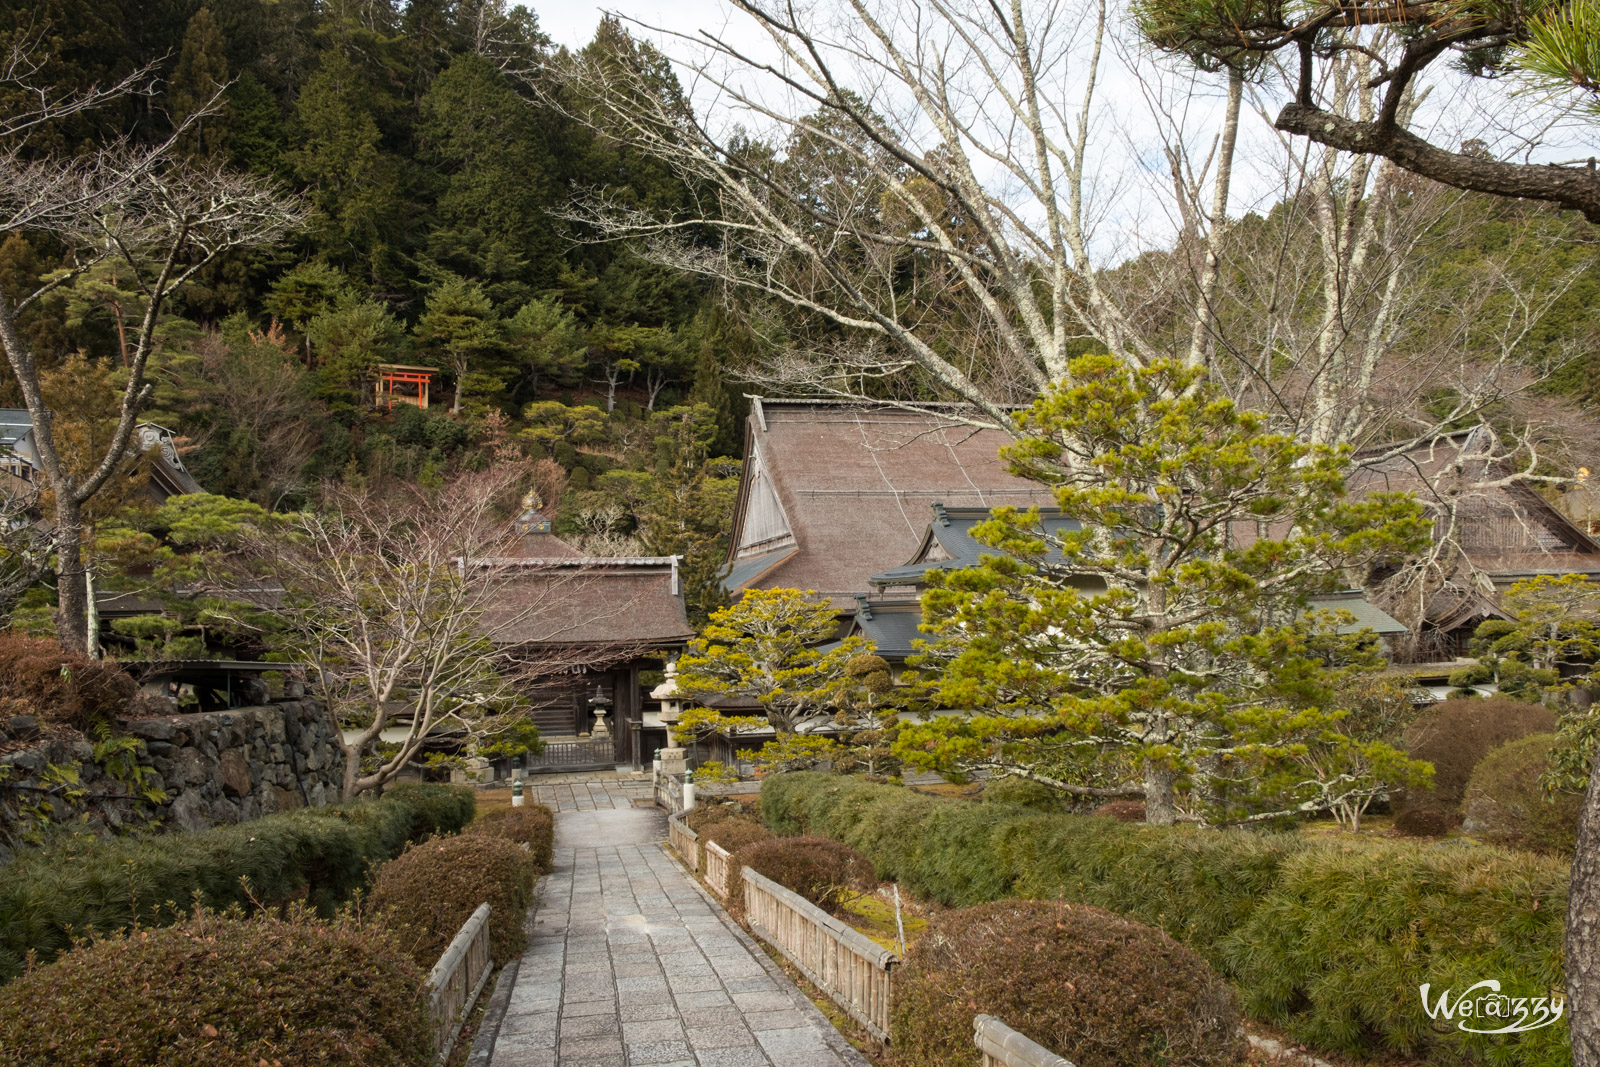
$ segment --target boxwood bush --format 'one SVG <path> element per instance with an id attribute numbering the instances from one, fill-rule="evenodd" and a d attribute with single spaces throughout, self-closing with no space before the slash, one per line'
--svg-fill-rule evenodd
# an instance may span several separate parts
<path id="1" fill-rule="evenodd" d="M 434 838 L 411 847 L 379 869 L 368 902 L 373 912 L 399 934 L 402 944 L 422 967 L 431 969 L 470 916 L 484 903 L 490 904 L 491 957 L 500 964 L 521 953 L 525 946 L 524 924 L 540 871 L 529 849 L 509 839 L 470 832 L 459 836 Z"/>
<path id="2" fill-rule="evenodd" d="M 1562 988 L 1561 951 L 1568 871 L 1560 861 L 1468 843 L 1395 842 L 1118 823 L 1112 818 L 1046 814 L 1004 804 L 974 804 L 812 771 L 774 776 L 762 784 L 761 813 L 774 832 L 824 835 L 862 851 L 883 876 L 942 904 L 960 907 L 1013 896 L 1089 904 L 1157 927 L 1190 947 L 1236 984 L 1248 1009 L 1321 1049 L 1363 1055 L 1399 1050 L 1445 1062 L 1474 1061 L 1509 1067 L 1560 1067 L 1570 1062 L 1564 1025 L 1512 1036 L 1480 1037 L 1433 1025 L 1421 1009 L 1418 984 L 1461 990 L 1484 978 L 1498 978 L 1511 995 L 1540 995 Z"/>
<path id="3" fill-rule="evenodd" d="M 431 1027 L 421 989 L 423 973 L 385 931 L 346 919 L 317 921 L 302 910 L 285 919 L 263 913 L 250 918 L 199 913 L 165 928 L 121 933 L 75 948 L 0 990 L 0 1064 L 4 1067 L 57 1067 L 92 1064 L 107 1067 L 257 1067 L 261 1064 L 420 1067 L 432 1064 Z"/>
<path id="4" fill-rule="evenodd" d="M 273 815 L 248 823 L 134 839 L 77 838 L 48 849 L 23 853 L 0 869 L 0 981 L 20 975 L 29 950 L 45 963 L 70 946 L 72 937 L 122 930 L 135 924 L 162 926 L 184 916 L 197 903 L 218 910 L 234 903 L 248 909 L 302 900 L 327 917 L 366 884 L 373 867 L 399 854 L 414 833 L 458 832 L 472 816 L 472 790 L 446 786 L 418 786 L 377 799 Z"/>
<path id="5" fill-rule="evenodd" d="M 897 1059 L 912 1067 L 939 1067 L 972 1061 L 972 1017 L 987 1013 L 1080 1067 L 1233 1067 L 1245 1061 L 1246 1049 L 1234 993 L 1203 959 L 1159 930 L 1095 908 L 1053 901 L 1006 900 L 941 914 L 915 943 L 895 981 L 890 1034 Z"/>
<path id="6" fill-rule="evenodd" d="M 488 812 L 478 818 L 469 829 L 473 832 L 504 838 L 527 846 L 539 873 L 547 873 L 552 869 L 554 829 L 554 813 L 545 805 L 529 804 L 521 808 L 509 808 Z"/>

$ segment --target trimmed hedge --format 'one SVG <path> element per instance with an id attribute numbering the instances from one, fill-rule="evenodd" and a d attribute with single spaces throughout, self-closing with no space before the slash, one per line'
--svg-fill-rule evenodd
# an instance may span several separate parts
<path id="1" fill-rule="evenodd" d="M 1005 900 L 939 915 L 912 947 L 895 983 L 890 1030 L 896 1059 L 911 1067 L 938 1067 L 972 1061 L 972 1017 L 987 1013 L 1080 1067 L 1237 1067 L 1247 1052 L 1234 993 L 1203 959 L 1159 930 L 1094 908 L 1052 901 Z"/>
<path id="2" fill-rule="evenodd" d="M 1119 823 L 1110 818 L 1042 814 L 1014 806 L 967 803 L 815 772 L 772 776 L 762 784 L 761 813 L 775 833 L 823 835 L 856 848 L 873 861 L 879 873 L 928 898 L 957 907 L 1015 896 L 1089 904 L 1157 927 L 1186 944 L 1235 983 L 1249 1009 L 1319 1048 L 1360 1055 L 1393 1050 L 1459 1064 L 1465 1056 L 1499 1067 L 1565 1067 L 1570 1061 L 1564 1026 L 1493 1038 L 1436 1030 L 1421 1008 L 1418 985 L 1461 990 L 1484 978 L 1498 978 L 1509 995 L 1540 995 L 1563 986 L 1561 955 L 1568 875 L 1567 865 L 1544 857 L 1463 843 L 1386 842 Z"/>
<path id="3" fill-rule="evenodd" d="M 7 1067 L 57 1067 L 94 1064 L 104 1067 L 257 1067 L 261 1064 L 432 1067 L 431 1024 L 420 989 L 424 975 L 385 931 L 343 919 L 325 924 L 299 912 L 286 920 L 264 914 L 249 918 L 198 913 L 164 929 L 118 934 L 75 949 L 0 990 L 0 1065 Z"/>
<path id="4" fill-rule="evenodd" d="M 553 862 L 554 814 L 550 808 L 537 804 L 528 804 L 521 808 L 508 808 L 489 812 L 480 817 L 468 828 L 468 832 L 504 838 L 526 846 L 540 874 L 549 873 Z"/>
<path id="5" fill-rule="evenodd" d="M 413 846 L 379 869 L 368 901 L 374 913 L 400 934 L 402 944 L 424 968 L 431 968 L 474 912 L 484 903 L 492 905 L 489 922 L 492 959 L 502 963 L 521 953 L 527 944 L 523 921 L 532 902 L 539 870 L 530 850 L 509 839 L 467 832 L 458 836 L 434 838 Z"/>
<path id="6" fill-rule="evenodd" d="M 125 929 L 136 924 L 161 927 L 187 915 L 196 903 L 218 910 L 234 904 L 250 910 L 301 900 L 326 917 L 365 886 L 373 867 L 398 855 L 415 833 L 458 832 L 472 816 L 472 790 L 447 786 L 415 786 L 376 799 L 268 816 L 252 822 L 140 839 L 76 839 L 50 849 L 22 854 L 0 870 L 0 982 L 21 974 L 29 950 L 45 963 L 70 946 L 72 938 Z"/>

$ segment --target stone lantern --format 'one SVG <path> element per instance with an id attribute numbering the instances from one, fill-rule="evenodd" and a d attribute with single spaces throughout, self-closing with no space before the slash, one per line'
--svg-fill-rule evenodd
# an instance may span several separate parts
<path id="1" fill-rule="evenodd" d="M 595 694 L 588 702 L 593 709 L 595 724 L 591 732 L 591 737 L 597 739 L 610 737 L 610 731 L 606 722 L 606 713 L 612 702 L 604 693 L 601 687 L 597 684 Z"/>
<path id="2" fill-rule="evenodd" d="M 650 692 L 651 698 L 661 701 L 659 721 L 668 728 L 668 747 L 659 752 L 661 774 L 681 775 L 686 772 L 686 753 L 674 736 L 673 728 L 681 718 L 683 707 L 683 699 L 677 685 L 675 660 L 666 664 L 664 681 Z"/>

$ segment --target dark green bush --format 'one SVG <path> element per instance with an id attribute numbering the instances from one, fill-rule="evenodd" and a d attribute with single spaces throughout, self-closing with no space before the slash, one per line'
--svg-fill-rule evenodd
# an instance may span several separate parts
<path id="1" fill-rule="evenodd" d="M 760 841 L 744 846 L 732 857 L 730 879 L 730 900 L 742 901 L 742 868 L 748 867 L 793 891 L 817 906 L 830 911 L 835 910 L 853 894 L 867 888 L 874 881 L 872 864 L 855 850 L 828 839 L 816 837 L 784 837 Z"/>
<path id="2" fill-rule="evenodd" d="M 419 813 L 419 807 L 442 808 L 437 799 L 455 792 L 450 786 L 425 786 L 373 800 L 274 815 L 248 823 L 139 839 L 79 838 L 49 849 L 23 853 L 0 870 L 0 981 L 20 975 L 28 950 L 46 962 L 69 946 L 71 937 L 120 930 L 136 923 L 158 927 L 186 915 L 196 901 L 218 910 L 234 903 L 249 909 L 303 899 L 326 917 L 367 883 L 372 867 L 401 853 L 415 825 L 459 830 L 460 824 Z"/>
<path id="3" fill-rule="evenodd" d="M 476 799 L 474 790 L 469 787 L 415 782 L 403 782 L 388 786 L 382 796 L 408 806 L 413 811 L 413 819 L 409 834 L 410 840 L 419 841 L 433 835 L 459 832 L 472 822 L 476 813 Z"/>
<path id="4" fill-rule="evenodd" d="M 1200 957 L 1160 931 L 1095 908 L 1052 901 L 1005 900 L 939 915 L 913 946 L 896 978 L 891 1037 L 896 1056 L 910 1067 L 938 1067 L 972 1061 L 972 1017 L 987 1013 L 1080 1067 L 1234 1067 L 1245 1059 L 1246 1048 L 1233 991 Z"/>
<path id="5" fill-rule="evenodd" d="M 491 904 L 490 929 L 492 959 L 502 963 L 524 951 L 526 936 L 523 928 L 539 871 L 530 850 L 506 838 L 471 833 L 437 838 L 414 845 L 379 869 L 368 901 L 375 914 L 397 931 L 405 948 L 422 967 L 431 969 L 470 916 L 484 903 Z"/>
<path id="6" fill-rule="evenodd" d="M 528 846 L 530 854 L 540 874 L 548 873 L 552 868 L 554 829 L 554 814 L 546 805 L 528 804 L 521 808 L 508 808 L 486 813 L 470 826 L 470 831 L 503 838 Z"/>
<path id="7" fill-rule="evenodd" d="M 257 1067 L 261 1064 L 423 1067 L 434 1062 L 421 971 L 384 930 L 342 919 L 328 924 L 298 913 L 285 920 L 264 913 L 248 919 L 199 913 L 166 928 L 114 935 L 75 949 L 0 990 L 0 1065 L 7 1067 L 194 1067 Z"/>
<path id="8" fill-rule="evenodd" d="M 1108 818 L 1031 813 L 1011 806 L 974 804 L 814 772 L 771 777 L 763 783 L 762 814 L 776 830 L 829 836 L 861 851 L 887 876 L 920 895 L 957 907 L 1012 896 L 1090 904 L 1160 928 L 1190 947 L 1237 984 L 1251 1010 L 1278 1021 L 1291 1034 L 1325 1049 L 1362 1055 L 1402 1047 L 1447 1063 L 1469 1056 L 1506 1067 L 1560 1067 L 1570 1062 L 1560 1027 L 1492 1039 L 1426 1029 L 1416 987 L 1458 979 L 1457 991 L 1481 979 L 1465 977 L 1475 967 L 1523 995 L 1559 988 L 1567 871 L 1559 863 L 1476 845 L 1307 839 L 1296 835 L 1123 824 Z M 1370 967 L 1361 967 L 1376 938 L 1383 942 Z M 1318 979 L 1320 957 L 1337 979 Z M 1413 928 L 1404 918 L 1412 907 L 1422 909 Z"/>
<path id="9" fill-rule="evenodd" d="M 1433 763 L 1435 770 L 1431 791 L 1418 791 L 1397 799 L 1399 808 L 1436 807 L 1455 822 L 1469 777 L 1479 761 L 1496 747 L 1529 734 L 1554 732 L 1557 722 L 1555 714 L 1545 707 L 1504 697 L 1450 699 L 1435 705 L 1406 729 L 1405 746 L 1411 757 Z"/>
<path id="10" fill-rule="evenodd" d="M 1467 831 L 1496 844 L 1570 857 L 1575 849 L 1577 828 L 1584 801 L 1582 794 L 1562 793 L 1547 796 L 1540 780 L 1549 768 L 1551 752 L 1557 740 L 1554 734 L 1532 734 L 1492 750 L 1474 770 L 1467 787 L 1463 807 Z"/>

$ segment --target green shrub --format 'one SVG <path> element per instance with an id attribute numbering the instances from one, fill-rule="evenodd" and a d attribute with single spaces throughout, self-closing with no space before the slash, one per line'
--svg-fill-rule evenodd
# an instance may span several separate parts
<path id="1" fill-rule="evenodd" d="M 548 873 L 552 868 L 554 829 L 554 814 L 546 805 L 528 804 L 520 808 L 509 808 L 486 813 L 470 826 L 470 832 L 483 833 L 526 845 L 539 873 Z"/>
<path id="2" fill-rule="evenodd" d="M 261 1064 L 360 1064 L 366 1067 L 423 1067 L 434 1061 L 421 972 L 384 931 L 343 919 L 327 924 L 301 913 L 282 919 L 264 913 L 248 919 L 199 913 L 165 928 L 111 936 L 75 949 L 0 990 L 0 1065 L 7 1067 L 57 1067 L 94 1064 L 104 1067 L 257 1067 Z"/>
<path id="3" fill-rule="evenodd" d="M 1563 1067 L 1570 1062 L 1563 1030 L 1553 1028 L 1496 1038 L 1430 1030 L 1416 990 L 1421 982 L 1473 984 L 1475 968 L 1527 996 L 1559 988 L 1567 871 L 1560 863 L 1482 846 L 1342 838 L 1317 841 L 1290 834 L 1122 824 L 1108 818 L 1031 813 L 1011 806 L 976 804 L 816 773 L 795 773 L 763 782 L 762 813 L 775 829 L 804 828 L 859 849 L 887 876 L 923 897 L 958 906 L 1010 896 L 1088 904 L 1158 927 L 1198 953 L 1237 984 L 1251 1010 L 1277 1021 L 1289 1034 L 1327 1050 L 1362 1055 L 1402 1048 L 1449 1063 L 1471 1056 L 1504 1067 Z M 1331 977 L 1319 978 L 1324 957 Z"/>
<path id="4" fill-rule="evenodd" d="M 1492 750 L 1474 770 L 1467 786 L 1463 806 L 1467 830 L 1496 844 L 1570 857 L 1575 849 L 1577 828 L 1583 805 L 1584 796 L 1574 793 L 1559 793 L 1547 797 L 1540 779 L 1549 768 L 1551 752 L 1557 740 L 1554 734 L 1532 734 Z"/>
<path id="5" fill-rule="evenodd" d="M 117 717 L 126 715 L 136 688 L 134 681 L 113 661 L 95 660 L 78 653 L 65 652 L 56 641 L 3 632 L 0 636 L 0 715 L 33 715 L 42 726 L 63 725 L 88 734 L 98 726 L 112 726 Z"/>
<path id="6" fill-rule="evenodd" d="M 732 858 L 729 898 L 736 901 L 742 900 L 742 868 L 748 867 L 793 891 L 815 905 L 829 911 L 835 910 L 853 894 L 867 888 L 873 881 L 872 864 L 858 852 L 826 838 L 810 837 L 784 837 L 755 842 L 740 849 Z"/>
<path id="7" fill-rule="evenodd" d="M 506 838 L 470 833 L 458 836 L 436 838 L 414 845 L 379 869 L 368 903 L 399 934 L 403 945 L 422 967 L 431 969 L 470 916 L 484 903 L 491 904 L 490 929 L 492 959 L 501 963 L 521 953 L 527 940 L 523 928 L 539 871 L 530 850 Z"/>
<path id="8" fill-rule="evenodd" d="M 983 787 L 982 798 L 984 803 L 1009 804 L 1054 813 L 1063 811 L 1063 795 L 1040 783 L 1011 776 L 1007 776 L 992 780 Z"/>
<path id="9" fill-rule="evenodd" d="M 1529 734 L 1554 732 L 1557 722 L 1555 714 L 1542 706 L 1504 697 L 1450 699 L 1436 705 L 1406 728 L 1406 751 L 1414 758 L 1431 762 L 1435 769 L 1432 789 L 1398 798 L 1400 807 L 1436 807 L 1455 820 L 1470 776 L 1477 763 L 1494 748 Z"/>
<path id="10" fill-rule="evenodd" d="M 911 1067 L 937 1067 L 973 1061 L 972 1017 L 987 1013 L 1080 1067 L 1232 1067 L 1244 1061 L 1246 1047 L 1232 990 L 1200 957 L 1158 930 L 1094 908 L 1049 901 L 1006 900 L 939 915 L 912 947 L 896 979 L 890 1034 L 897 1058 Z"/>
<path id="11" fill-rule="evenodd" d="M 1563 864 L 1526 853 L 1509 853 L 1468 843 L 1424 844 L 1396 841 L 1343 846 L 1327 842 L 1287 858 L 1271 891 L 1221 946 L 1225 972 L 1235 979 L 1251 1012 L 1280 1024 L 1309 1045 L 1341 1051 L 1391 1051 L 1447 1063 L 1482 1062 L 1529 1067 L 1570 1063 L 1565 1028 L 1557 1026 L 1499 1038 L 1476 1037 L 1451 1029 L 1441 1033 L 1419 1008 L 1419 984 L 1460 991 L 1489 976 L 1499 979 L 1507 996 L 1535 996 L 1563 988 L 1562 947 L 1568 873 Z"/>
<path id="12" fill-rule="evenodd" d="M 196 902 L 219 910 L 235 903 L 247 909 L 302 900 L 327 917 L 367 883 L 372 867 L 401 853 L 415 825 L 437 825 L 436 818 L 419 816 L 416 805 L 433 801 L 450 787 L 432 786 L 379 799 L 273 815 L 248 823 L 139 839 L 76 838 L 49 849 L 21 853 L 0 870 L 0 981 L 20 974 L 29 950 L 46 962 L 69 946 L 71 937 L 122 930 L 136 923 L 157 927 L 183 917 Z"/>
<path id="13" fill-rule="evenodd" d="M 476 799 L 474 790 L 469 787 L 415 782 L 403 782 L 391 785 L 383 793 L 384 798 L 404 804 L 413 811 L 413 819 L 408 837 L 415 842 L 439 834 L 459 832 L 472 822 L 476 813 Z"/>

